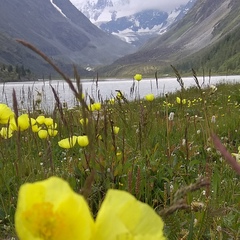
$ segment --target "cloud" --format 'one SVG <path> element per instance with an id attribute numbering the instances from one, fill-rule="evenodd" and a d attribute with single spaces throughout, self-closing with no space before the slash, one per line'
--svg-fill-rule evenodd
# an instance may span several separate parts
<path id="1" fill-rule="evenodd" d="M 188 0 L 130 0 L 129 3 L 130 4 L 122 5 L 119 10 L 119 7 L 118 9 L 118 13 L 119 11 L 120 15 L 127 15 L 131 14 L 144 10 L 151 9 L 155 9 L 165 11 L 170 11 L 177 7 L 178 7 L 183 4 L 185 4 L 190 1 Z"/>

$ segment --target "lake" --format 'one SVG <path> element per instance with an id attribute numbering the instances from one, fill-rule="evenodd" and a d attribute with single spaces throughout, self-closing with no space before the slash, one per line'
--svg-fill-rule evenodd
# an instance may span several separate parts
<path id="1" fill-rule="evenodd" d="M 116 96 L 116 90 L 120 90 L 129 101 L 133 100 L 137 98 L 142 98 L 147 94 L 152 93 L 156 96 L 162 96 L 168 92 L 174 92 L 182 88 L 181 87 L 175 78 L 158 78 L 158 80 L 154 79 L 144 79 L 139 82 L 132 79 L 113 79 L 94 81 L 86 80 L 82 80 L 83 92 L 85 96 L 89 96 L 96 101 L 106 100 Z M 16 93 L 19 106 L 19 108 L 32 109 L 33 103 L 35 101 L 41 96 L 41 108 L 47 111 L 53 109 L 55 102 L 53 94 L 50 85 L 55 89 L 62 103 L 66 103 L 68 107 L 76 106 L 77 102 L 67 83 L 62 80 L 52 80 L 50 81 L 20 82 L 0 83 L 0 102 L 5 103 L 12 107 L 12 93 L 14 88 Z M 235 76 L 224 76 L 200 77 L 198 79 L 200 84 L 205 86 L 220 83 L 240 82 L 240 75 Z M 191 87 L 196 85 L 193 77 L 184 77 L 183 80 L 185 88 Z"/>

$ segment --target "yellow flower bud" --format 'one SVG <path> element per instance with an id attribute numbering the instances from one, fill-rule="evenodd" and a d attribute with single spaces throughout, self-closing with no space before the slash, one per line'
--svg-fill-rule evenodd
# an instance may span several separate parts
<path id="1" fill-rule="evenodd" d="M 85 135 L 83 136 L 78 136 L 77 139 L 78 143 L 81 147 L 85 147 L 89 144 L 89 140 L 87 136 Z"/>

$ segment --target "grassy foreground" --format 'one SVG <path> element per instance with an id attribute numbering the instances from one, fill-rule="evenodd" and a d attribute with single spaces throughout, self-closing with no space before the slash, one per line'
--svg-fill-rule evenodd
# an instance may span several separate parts
<path id="1" fill-rule="evenodd" d="M 14 216 L 19 188 L 23 183 L 41 180 L 54 175 L 67 180 L 75 191 L 85 196 L 95 217 L 106 192 L 110 188 L 122 189 L 131 193 L 138 199 L 149 204 L 160 214 L 165 223 L 165 234 L 168 239 L 240 239 L 240 177 L 228 164 L 213 144 L 212 133 L 216 134 L 229 152 L 238 154 L 240 143 L 239 133 L 240 129 L 240 84 L 220 84 L 216 86 L 200 86 L 195 75 L 196 86 L 186 90 L 180 76 L 177 80 L 182 87 L 181 91 L 156 98 L 149 94 L 145 99 L 138 99 L 137 89 L 133 89 L 136 95 L 136 99 L 130 102 L 125 99 L 123 94 L 119 93 L 112 99 L 101 99 L 101 92 L 98 99 L 92 99 L 91 96 L 80 97 L 79 106 L 72 108 L 65 108 L 55 95 L 56 107 L 52 113 L 46 113 L 38 108 L 41 99 L 31 99 L 35 104 L 35 108 L 26 110 L 18 109 L 18 99 L 14 99 L 14 112 L 19 116 L 23 113 L 36 120 L 40 116 L 53 119 L 57 136 L 44 136 L 33 131 L 33 123 L 25 131 L 14 131 L 12 137 L 0 139 L 0 239 L 15 237 L 14 226 Z M 70 141 L 70 146 L 59 144 L 62 139 L 72 139 L 73 136 L 88 136 L 89 144 L 75 144 Z M 47 124 L 39 120 L 36 124 L 42 130 L 47 129 Z M 77 96 L 82 96 L 80 85 L 72 91 Z M 87 106 L 85 99 L 90 99 L 91 107 Z"/>

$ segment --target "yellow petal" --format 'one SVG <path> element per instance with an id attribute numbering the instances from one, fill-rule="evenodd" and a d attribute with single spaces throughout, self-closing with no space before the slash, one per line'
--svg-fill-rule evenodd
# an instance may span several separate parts
<path id="1" fill-rule="evenodd" d="M 89 143 L 89 141 L 88 137 L 84 135 L 85 136 L 78 136 L 77 140 L 79 145 L 82 147 L 86 147 Z"/>
<path id="2" fill-rule="evenodd" d="M 44 122 L 46 126 L 50 126 L 53 125 L 53 119 L 49 117 L 47 118 L 45 118 Z"/>
<path id="3" fill-rule="evenodd" d="M 61 179 L 56 177 L 52 177 L 46 180 L 34 183 L 27 183 L 21 186 L 19 193 L 17 207 L 15 215 L 15 225 L 17 234 L 20 240 L 69 240 L 84 239 L 89 240 L 93 231 L 94 223 L 87 204 L 83 197 L 73 192 L 68 183 Z"/>
<path id="4" fill-rule="evenodd" d="M 45 116 L 41 115 L 37 117 L 36 120 L 39 124 L 44 124 L 45 120 Z"/>
<path id="5" fill-rule="evenodd" d="M 18 124 L 18 129 L 21 131 L 23 131 L 29 128 L 30 124 L 30 120 L 28 114 L 23 114 L 19 116 L 17 120 Z"/>
<path id="6" fill-rule="evenodd" d="M 77 138 L 78 137 L 74 136 L 72 137 L 66 138 L 61 140 L 61 141 L 58 142 L 58 145 L 63 148 L 66 148 L 67 149 L 72 147 L 76 144 Z"/>
<path id="7" fill-rule="evenodd" d="M 140 74 L 136 74 L 134 77 L 134 79 L 138 81 L 142 80 L 142 75 Z"/>
<path id="8" fill-rule="evenodd" d="M 125 240 L 132 239 L 134 240 L 139 239 L 149 240 L 147 239 L 164 240 L 165 238 L 163 232 L 163 222 L 159 215 L 148 205 L 137 201 L 137 199 L 127 192 L 118 190 L 109 190 L 103 203 L 98 213 L 96 220 L 96 235 L 95 239 L 102 240 L 115 240 L 120 239 Z"/>
<path id="9" fill-rule="evenodd" d="M 57 135 L 58 131 L 59 130 L 49 128 L 47 131 L 48 131 L 49 136 L 53 137 Z"/>
<path id="10" fill-rule="evenodd" d="M 44 139 L 46 139 L 48 137 L 48 133 L 47 130 L 41 129 L 43 130 L 39 130 L 38 133 L 39 138 Z"/>
<path id="11" fill-rule="evenodd" d="M 154 99 L 154 94 L 147 94 L 145 97 L 146 100 L 149 101 L 153 101 Z"/>
<path id="12" fill-rule="evenodd" d="M 114 134 L 118 134 L 120 129 L 119 127 L 115 126 L 114 125 L 113 130 Z"/>
<path id="13" fill-rule="evenodd" d="M 14 114 L 12 110 L 5 104 L 0 104 L 0 124 L 7 124 L 10 119 L 14 117 Z"/>
<path id="14" fill-rule="evenodd" d="M 1 137 L 5 139 L 11 138 L 13 134 L 13 132 L 10 128 L 4 127 L 3 126 L 0 132 Z"/>

